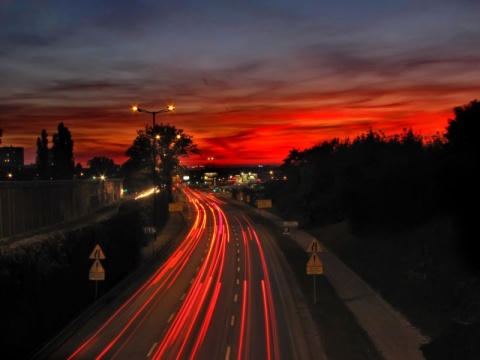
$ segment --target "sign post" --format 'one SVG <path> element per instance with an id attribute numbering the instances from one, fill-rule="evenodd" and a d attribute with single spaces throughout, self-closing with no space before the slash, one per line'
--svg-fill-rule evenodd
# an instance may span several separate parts
<path id="1" fill-rule="evenodd" d="M 152 257 L 154 254 L 154 246 L 156 239 L 156 228 L 152 226 L 145 226 L 147 227 L 143 227 L 144 234 L 153 234 L 152 241 Z"/>
<path id="2" fill-rule="evenodd" d="M 89 271 L 89 280 L 95 281 L 95 300 L 97 299 L 97 295 L 98 281 L 102 281 L 105 280 L 105 271 L 100 261 L 105 259 L 105 256 L 99 244 L 97 244 L 92 252 L 88 258 L 95 260 L 92 266 Z"/>
<path id="3" fill-rule="evenodd" d="M 311 253 L 310 259 L 307 263 L 306 268 L 307 274 L 313 275 L 314 297 L 314 304 L 316 304 L 316 282 L 315 275 L 323 275 L 323 265 L 317 254 L 317 253 L 322 251 L 319 242 L 314 238 L 307 249 L 307 252 Z"/>

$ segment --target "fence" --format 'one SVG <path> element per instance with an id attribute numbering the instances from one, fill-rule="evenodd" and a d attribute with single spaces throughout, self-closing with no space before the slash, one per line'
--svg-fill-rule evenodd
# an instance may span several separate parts
<path id="1" fill-rule="evenodd" d="M 17 235 L 87 215 L 93 211 L 109 204 L 122 198 L 123 192 L 122 179 L 108 179 L 104 180 L 77 180 L 0 182 L 0 240 L 12 236 Z"/>

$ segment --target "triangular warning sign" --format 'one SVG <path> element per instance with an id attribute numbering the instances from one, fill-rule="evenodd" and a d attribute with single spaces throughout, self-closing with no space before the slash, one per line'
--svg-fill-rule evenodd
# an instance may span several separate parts
<path id="1" fill-rule="evenodd" d="M 90 269 L 90 273 L 105 273 L 105 271 L 100 261 L 99 260 L 95 260 L 95 261 Z"/>
<path id="2" fill-rule="evenodd" d="M 105 270 L 102 265 L 100 261 L 101 260 L 96 259 L 90 269 L 89 274 L 89 278 L 90 280 L 101 281 L 105 280 Z"/>
<path id="3" fill-rule="evenodd" d="M 92 252 L 89 257 L 89 259 L 101 259 L 101 260 L 105 259 L 105 256 L 99 244 L 97 244 Z"/>
<path id="4" fill-rule="evenodd" d="M 322 250 L 319 242 L 314 238 L 310 244 L 307 249 L 307 252 L 311 253 L 315 253 L 322 252 Z"/>
<path id="5" fill-rule="evenodd" d="M 312 267 L 323 266 L 322 262 L 321 261 L 316 253 L 313 253 L 310 258 L 307 264 L 307 267 Z"/>

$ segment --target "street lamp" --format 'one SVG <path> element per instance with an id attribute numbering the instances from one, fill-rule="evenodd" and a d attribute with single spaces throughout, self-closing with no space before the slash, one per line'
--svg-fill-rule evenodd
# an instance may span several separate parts
<path id="1" fill-rule="evenodd" d="M 207 160 L 212 162 L 212 169 L 215 165 L 215 161 L 214 163 L 215 158 L 213 157 L 208 157 Z"/>
<path id="2" fill-rule="evenodd" d="M 156 233 L 156 205 L 155 198 L 156 190 L 155 171 L 156 173 L 157 145 L 156 147 L 158 136 L 154 135 L 155 129 L 155 118 L 156 114 L 161 113 L 165 113 L 170 112 L 174 110 L 174 105 L 170 105 L 163 109 L 155 111 L 151 111 L 140 108 L 136 106 L 133 106 L 132 109 L 135 112 L 142 112 L 152 114 L 152 126 L 153 148 L 152 154 L 153 160 L 153 170 L 152 174 L 153 186 L 153 215 L 152 224 L 155 229 L 155 235 Z"/>

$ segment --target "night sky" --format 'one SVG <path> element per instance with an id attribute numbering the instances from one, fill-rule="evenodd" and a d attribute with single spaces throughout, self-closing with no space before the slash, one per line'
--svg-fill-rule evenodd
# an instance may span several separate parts
<path id="1" fill-rule="evenodd" d="M 60 121 L 68 127 L 73 137 L 75 162 L 84 164 L 95 156 L 107 156 L 120 165 L 126 160 L 124 152 L 132 143 L 137 131 L 152 123 L 151 115 L 131 112 L 132 104 L 150 110 L 159 110 L 173 102 L 176 112 L 157 115 L 157 121 L 174 125 L 192 137 L 203 153 L 182 160 L 185 165 L 206 165 L 211 156 L 217 165 L 238 164 L 280 164 L 292 148 L 303 150 L 325 140 L 353 138 L 372 129 L 389 135 L 401 133 L 406 127 L 423 136 L 444 133 L 453 109 L 480 97 L 480 3 L 475 0 L 325 0 L 258 0 L 96 1 L 0 0 L 0 126 L 3 130 L 3 146 L 21 146 L 25 148 L 25 164 L 35 162 L 36 139 L 45 128 L 51 139 Z"/>

